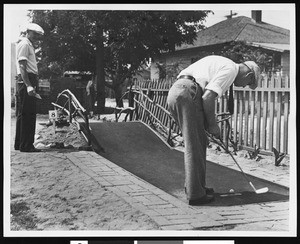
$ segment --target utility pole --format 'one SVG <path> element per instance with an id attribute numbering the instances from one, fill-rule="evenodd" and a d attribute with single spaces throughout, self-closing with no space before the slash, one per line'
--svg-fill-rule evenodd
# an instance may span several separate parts
<path id="1" fill-rule="evenodd" d="M 233 16 L 237 15 L 236 11 L 235 13 L 231 10 L 230 9 L 230 14 L 229 15 L 225 15 L 225 16 L 227 19 L 231 19 Z"/>

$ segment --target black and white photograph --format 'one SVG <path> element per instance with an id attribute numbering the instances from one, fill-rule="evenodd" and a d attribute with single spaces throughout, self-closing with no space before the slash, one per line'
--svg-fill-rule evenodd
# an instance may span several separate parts
<path id="1" fill-rule="evenodd" d="M 3 162 L 3 217 L 4 237 L 81 237 L 158 237 L 240 236 L 245 237 L 295 237 L 297 232 L 296 155 L 296 78 L 295 3 L 258 4 L 4 4 L 4 40 L 3 85 L 4 89 Z M 134 244 L 151 244 L 144 239 Z M 184 244 L 195 244 L 191 241 Z"/>

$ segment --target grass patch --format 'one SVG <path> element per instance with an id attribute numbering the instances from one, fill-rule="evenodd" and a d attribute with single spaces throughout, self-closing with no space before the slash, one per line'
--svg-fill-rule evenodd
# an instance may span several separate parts
<path id="1" fill-rule="evenodd" d="M 23 214 L 24 212 L 28 212 L 30 209 L 25 202 L 15 202 L 17 203 L 12 203 L 11 206 L 11 214 L 15 216 L 17 216 Z"/>
<path id="2" fill-rule="evenodd" d="M 17 230 L 23 229 L 30 230 L 36 228 L 36 220 L 34 216 L 30 213 L 30 208 L 28 207 L 26 202 L 14 202 L 16 203 L 11 203 L 11 222 L 13 227 L 14 225 L 14 229 Z"/>
<path id="3" fill-rule="evenodd" d="M 11 200 L 18 198 L 24 197 L 24 195 L 22 194 L 11 194 Z"/>

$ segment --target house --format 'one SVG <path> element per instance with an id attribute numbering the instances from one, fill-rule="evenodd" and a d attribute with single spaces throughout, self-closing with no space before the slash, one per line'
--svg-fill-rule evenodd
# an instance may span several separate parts
<path id="1" fill-rule="evenodd" d="M 226 45 L 231 42 L 244 41 L 247 45 L 272 51 L 276 65 L 280 65 L 282 75 L 288 75 L 290 67 L 289 68 L 290 50 L 289 46 L 290 40 L 290 31 L 286 29 L 266 23 L 262 21 L 262 11 L 252 11 L 252 18 L 243 16 L 232 18 L 232 15 L 227 19 L 199 32 L 196 39 L 192 45 L 186 44 L 176 47 L 174 52 L 170 53 L 165 53 L 158 57 L 153 58 L 151 66 L 151 79 L 159 79 L 159 71 L 162 66 L 171 68 L 171 76 L 167 74 L 167 78 L 174 78 L 183 69 L 199 59 L 210 54 L 216 53 L 222 49 Z"/>

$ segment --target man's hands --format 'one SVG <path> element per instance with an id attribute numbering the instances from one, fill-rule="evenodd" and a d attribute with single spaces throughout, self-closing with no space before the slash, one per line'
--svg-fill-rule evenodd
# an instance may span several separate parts
<path id="1" fill-rule="evenodd" d="M 221 135 L 220 129 L 218 125 L 216 124 L 211 126 L 210 125 L 207 129 L 207 132 L 212 135 L 216 138 L 219 139 Z"/>
<path id="2" fill-rule="evenodd" d="M 27 86 L 27 92 L 29 96 L 35 96 L 36 94 L 35 88 L 31 86 Z"/>

